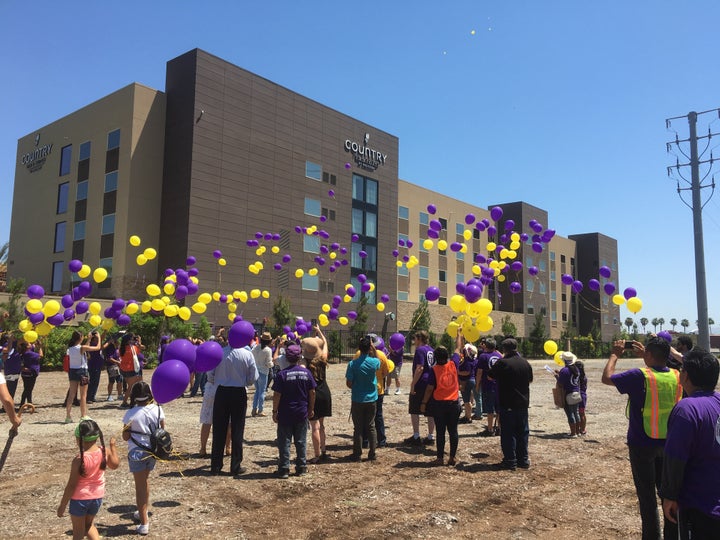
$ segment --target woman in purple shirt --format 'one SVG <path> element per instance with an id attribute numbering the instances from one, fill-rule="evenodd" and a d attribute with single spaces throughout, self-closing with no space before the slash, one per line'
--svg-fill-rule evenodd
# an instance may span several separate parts
<path id="1" fill-rule="evenodd" d="M 38 352 L 31 351 L 31 345 L 25 341 L 21 341 L 18 348 L 22 363 L 21 374 L 23 382 L 23 392 L 21 397 L 20 408 L 26 403 L 33 404 L 32 394 L 36 381 L 40 371 L 40 359 L 42 356 L 42 349 L 38 348 Z"/>
<path id="2" fill-rule="evenodd" d="M 558 375 L 558 383 L 562 385 L 565 392 L 565 404 L 564 408 L 568 421 L 570 429 L 570 437 L 575 438 L 581 433 L 581 419 L 579 413 L 579 409 L 582 399 L 580 392 L 580 371 L 576 364 L 577 358 L 572 352 L 563 352 L 561 356 L 565 366 L 560 371 Z"/>

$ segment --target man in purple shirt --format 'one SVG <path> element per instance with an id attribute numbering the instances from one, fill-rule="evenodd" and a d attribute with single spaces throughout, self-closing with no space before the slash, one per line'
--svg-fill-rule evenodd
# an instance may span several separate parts
<path id="1" fill-rule="evenodd" d="M 489 371 L 502 356 L 496 349 L 496 341 L 490 337 L 484 340 L 484 352 L 478 358 L 476 376 L 476 387 L 480 387 L 481 393 L 482 410 L 487 416 L 487 425 L 485 431 L 481 433 L 481 436 L 500 436 L 500 431 L 499 427 L 496 423 L 497 414 L 497 385 L 496 381 L 488 376 Z"/>
<path id="2" fill-rule="evenodd" d="M 433 349 L 428 343 L 429 335 L 427 331 L 421 330 L 415 333 L 414 338 L 416 348 L 413 360 L 412 371 L 412 380 L 409 399 L 409 410 L 413 431 L 413 435 L 404 440 L 404 443 L 414 446 L 430 445 L 434 443 L 435 422 L 433 416 L 427 416 L 428 436 L 424 439 L 420 439 L 420 425 L 421 405 L 432 367 L 435 363 Z"/>
<path id="3" fill-rule="evenodd" d="M 651 438 L 645 431 L 643 413 L 646 401 L 646 376 L 670 371 L 666 364 L 670 348 L 668 342 L 661 338 L 652 336 L 644 346 L 637 341 L 633 341 L 633 351 L 642 356 L 646 366 L 650 369 L 650 375 L 638 368 L 630 369 L 616 374 L 615 369 L 618 359 L 625 351 L 625 340 L 613 341 L 613 348 L 602 375 L 602 383 L 615 386 L 620 393 L 628 395 L 629 426 L 627 436 L 630 463 L 639 504 L 642 526 L 642 538 L 656 540 L 661 538 L 661 533 L 657 503 L 656 489 L 659 489 L 663 464 L 665 438 Z M 664 538 L 677 538 L 677 525 L 665 518 L 664 525 Z"/>
<path id="4" fill-rule="evenodd" d="M 289 477 L 290 462 L 290 444 L 294 438 L 296 450 L 296 475 L 302 475 L 307 472 L 306 459 L 306 446 L 308 426 L 308 419 L 313 417 L 316 383 L 310 371 L 306 368 L 297 364 L 302 356 L 302 350 L 299 345 L 293 344 L 287 347 L 285 357 L 289 364 L 287 368 L 278 372 L 274 379 L 273 386 L 273 420 L 277 425 L 277 435 L 279 454 L 279 461 L 277 475 L 281 478 L 285 479 Z"/>
<path id="5" fill-rule="evenodd" d="M 671 521 L 679 523 L 680 539 L 720 539 L 720 394 L 714 391 L 720 372 L 720 366 L 716 357 L 700 349 L 694 349 L 685 355 L 680 381 L 687 395 L 674 408 L 669 418 L 661 491 L 665 517 Z"/>

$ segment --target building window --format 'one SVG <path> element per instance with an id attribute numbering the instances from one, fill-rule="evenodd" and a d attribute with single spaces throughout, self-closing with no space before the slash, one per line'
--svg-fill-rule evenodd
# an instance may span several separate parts
<path id="1" fill-rule="evenodd" d="M 562 264 L 566 262 L 566 258 L 565 255 L 561 254 L 560 260 L 561 264 Z"/>
<path id="2" fill-rule="evenodd" d="M 399 234 L 398 237 L 398 244 L 400 244 L 401 240 L 404 244 L 405 243 L 408 241 L 408 236 L 404 234 Z"/>
<path id="3" fill-rule="evenodd" d="M 327 172 L 323 172 L 322 175 L 322 180 L 324 183 L 328 183 L 331 185 L 336 185 L 337 180 L 336 175 L 332 174 L 330 174 Z"/>
<path id="4" fill-rule="evenodd" d="M 561 315 L 562 320 L 563 322 L 567 322 L 567 313 L 563 312 Z"/>
<path id="5" fill-rule="evenodd" d="M 561 293 L 561 300 L 562 302 L 566 302 L 567 300 L 567 294 L 565 293 Z"/>
<path id="6" fill-rule="evenodd" d="M 460 273 L 457 273 L 456 276 L 456 283 L 464 283 L 464 274 Z"/>
<path id="7" fill-rule="evenodd" d="M 327 219 L 334 221 L 336 220 L 336 214 L 335 210 L 333 210 L 323 207 L 322 210 L 322 216 L 323 216 Z"/>
<path id="8" fill-rule="evenodd" d="M 353 188 L 352 197 L 354 200 L 363 201 L 364 199 L 364 177 L 353 174 Z"/>
<path id="9" fill-rule="evenodd" d="M 555 311 L 551 311 L 551 320 L 554 322 L 558 321 L 557 320 L 557 312 Z"/>
<path id="10" fill-rule="evenodd" d="M 120 144 L 120 137 L 121 133 L 120 129 L 118 129 L 113 131 L 108 134 L 107 145 L 107 150 L 111 150 L 117 148 L 119 148 Z"/>
<path id="11" fill-rule="evenodd" d="M 366 258 L 364 260 L 363 269 L 370 271 L 377 271 L 377 247 L 373 245 L 369 245 L 365 244 L 364 249 L 367 254 Z"/>
<path id="12" fill-rule="evenodd" d="M 372 238 L 377 238 L 377 217 L 375 213 L 371 212 L 365 212 L 365 236 Z"/>
<path id="13" fill-rule="evenodd" d="M 444 218 L 439 218 L 440 224 L 441 222 L 442 230 L 447 230 L 447 220 Z"/>
<path id="14" fill-rule="evenodd" d="M 429 268 L 426 266 L 419 266 L 419 275 L 420 279 L 429 279 Z"/>
<path id="15" fill-rule="evenodd" d="M 439 282 L 446 282 L 446 271 L 444 270 L 439 270 L 439 272 L 438 276 Z"/>
<path id="16" fill-rule="evenodd" d="M 546 264 L 545 259 L 541 258 L 540 257 L 538 266 L 540 271 L 546 271 Z"/>
<path id="17" fill-rule="evenodd" d="M 456 254 L 456 259 L 462 261 L 463 261 L 465 257 L 464 258 L 465 254 L 461 251 L 458 251 Z"/>
<path id="18" fill-rule="evenodd" d="M 111 192 L 117 190 L 118 178 L 118 172 L 114 171 L 105 175 L 105 193 Z"/>
<path id="19" fill-rule="evenodd" d="M 473 238 L 476 240 L 480 240 L 480 231 L 476 228 L 474 228 L 473 231 Z"/>
<path id="20" fill-rule="evenodd" d="M 319 279 L 318 275 L 312 276 L 308 274 L 304 274 L 302 278 L 302 290 L 319 291 Z"/>
<path id="21" fill-rule="evenodd" d="M 546 292 L 546 288 L 545 284 L 541 281 L 540 283 L 539 281 L 539 293 L 541 294 L 545 294 Z"/>
<path id="22" fill-rule="evenodd" d="M 399 206 L 398 209 L 398 217 L 401 219 L 408 220 L 409 218 L 409 208 L 404 206 Z"/>
<path id="23" fill-rule="evenodd" d="M 556 256 L 554 251 L 550 251 L 549 258 L 551 262 L 554 262 Z"/>
<path id="24" fill-rule="evenodd" d="M 461 223 L 456 223 L 456 234 L 462 236 L 463 236 L 464 232 L 464 225 Z"/>
<path id="25" fill-rule="evenodd" d="M 65 248 L 66 222 L 64 221 L 56 223 L 55 227 L 54 248 L 54 253 L 64 252 Z"/>
<path id="26" fill-rule="evenodd" d="M 363 211 L 359 209 L 353 208 L 352 211 L 352 233 L 363 234 L 364 227 L 363 226 Z"/>
<path id="27" fill-rule="evenodd" d="M 113 260 L 110 256 L 110 258 L 103 258 L 99 260 L 99 267 L 106 269 L 108 274 L 108 278 L 112 277 Z"/>
<path id="28" fill-rule="evenodd" d="M 526 286 L 526 290 L 529 292 L 533 292 L 534 290 L 534 281 L 532 280 L 528 280 Z"/>
<path id="29" fill-rule="evenodd" d="M 444 297 L 442 296 L 438 298 L 438 304 L 441 305 L 447 305 L 447 297 Z"/>
<path id="30" fill-rule="evenodd" d="M 88 181 L 81 181 L 83 182 L 78 182 L 77 186 L 76 201 L 86 200 L 88 195 Z"/>
<path id="31" fill-rule="evenodd" d="M 555 291 L 551 291 L 551 299 L 552 301 L 556 301 L 556 293 Z"/>
<path id="32" fill-rule="evenodd" d="M 529 304 L 528 306 L 527 304 L 527 314 L 530 315 L 534 315 L 534 306 Z"/>
<path id="33" fill-rule="evenodd" d="M 424 247 L 423 243 L 425 242 L 419 242 L 418 247 L 419 251 L 422 252 L 426 253 L 429 251 Z"/>
<path id="34" fill-rule="evenodd" d="M 397 294 L 397 300 L 400 301 L 408 301 L 409 297 L 408 292 L 406 291 L 398 291 Z"/>
<path id="35" fill-rule="evenodd" d="M 104 235 L 109 234 L 113 234 L 115 229 L 115 214 L 111 214 L 103 216 L 102 221 L 102 230 L 101 234 Z"/>
<path id="36" fill-rule="evenodd" d="M 306 161 L 305 172 L 305 177 L 320 181 L 322 180 L 322 169 L 321 165 L 308 161 Z"/>
<path id="37" fill-rule="evenodd" d="M 330 293 L 334 293 L 335 289 L 334 288 L 334 282 L 321 280 L 320 283 L 320 291 L 323 292 Z"/>
<path id="38" fill-rule="evenodd" d="M 320 238 L 317 236 L 304 235 L 303 240 L 303 248 L 304 252 L 318 254 L 320 251 Z"/>
<path id="39" fill-rule="evenodd" d="M 531 256 L 526 256 L 525 259 L 525 264 L 527 268 L 533 266 L 533 257 Z"/>
<path id="40" fill-rule="evenodd" d="M 74 241 L 81 240 L 85 240 L 85 229 L 86 221 L 79 221 L 74 224 L 74 230 L 73 239 Z"/>
<path id="41" fill-rule="evenodd" d="M 365 202 L 369 204 L 376 205 L 378 204 L 378 185 L 377 181 L 367 178 L 365 184 Z"/>
<path id="42" fill-rule="evenodd" d="M 551 270 L 550 273 L 550 279 L 552 282 L 556 281 L 556 272 L 553 270 Z"/>
<path id="43" fill-rule="evenodd" d="M 306 197 L 305 200 L 304 213 L 311 216 L 318 217 L 322 216 L 322 210 L 320 201 Z"/>
<path id="44" fill-rule="evenodd" d="M 82 143 L 79 148 L 79 161 L 85 160 L 90 158 L 91 148 L 91 142 L 87 141 L 89 142 Z"/>
<path id="45" fill-rule="evenodd" d="M 66 175 L 70 173 L 72 154 L 72 145 L 67 145 L 61 149 L 61 153 L 60 168 L 59 175 L 62 176 Z"/>
<path id="46" fill-rule="evenodd" d="M 68 206 L 69 183 L 65 182 L 58 186 L 57 209 L 57 214 L 61 214 L 67 212 Z"/>
<path id="47" fill-rule="evenodd" d="M 64 270 L 64 261 L 57 261 L 52 263 L 52 270 L 51 291 L 54 292 L 60 291 L 63 289 L 62 285 Z"/>
<path id="48" fill-rule="evenodd" d="M 428 225 L 429 223 L 429 214 L 425 212 L 420 212 L 419 215 L 419 221 L 421 225 Z"/>
<path id="49" fill-rule="evenodd" d="M 409 272 L 407 267 L 405 264 L 401 264 L 403 265 L 397 267 L 397 275 L 400 276 L 408 276 Z"/>

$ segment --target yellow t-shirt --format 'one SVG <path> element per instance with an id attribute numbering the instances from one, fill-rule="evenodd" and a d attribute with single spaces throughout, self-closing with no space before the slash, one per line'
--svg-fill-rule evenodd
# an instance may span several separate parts
<path id="1" fill-rule="evenodd" d="M 385 388 L 385 382 L 387 375 L 393 372 L 395 368 L 395 364 L 392 360 L 388 359 L 384 352 L 376 349 L 376 356 L 380 362 L 380 367 L 376 372 L 377 387 L 379 395 L 383 395 Z M 353 359 L 360 357 L 360 351 L 356 351 Z"/>

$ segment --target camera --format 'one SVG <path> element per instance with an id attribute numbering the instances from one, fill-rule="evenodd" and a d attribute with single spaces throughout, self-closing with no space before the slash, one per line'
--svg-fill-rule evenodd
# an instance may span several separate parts
<path id="1" fill-rule="evenodd" d="M 632 350 L 633 348 L 633 341 L 629 340 L 626 340 L 625 343 L 624 348 L 627 350 Z"/>

